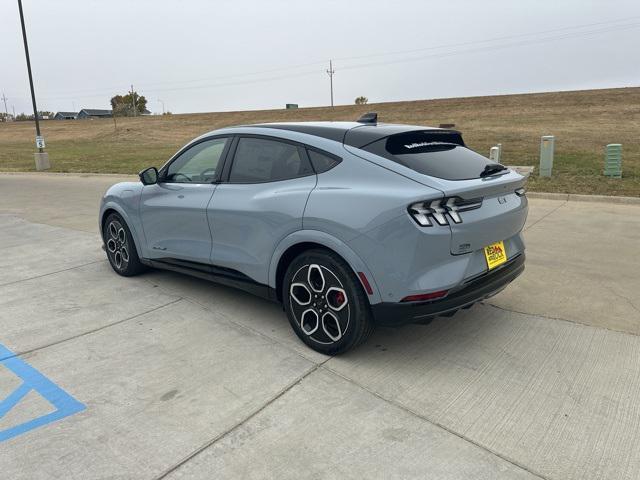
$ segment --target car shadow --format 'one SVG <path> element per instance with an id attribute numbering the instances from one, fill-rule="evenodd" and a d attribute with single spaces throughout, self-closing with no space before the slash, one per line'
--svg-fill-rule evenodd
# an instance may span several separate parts
<path id="1" fill-rule="evenodd" d="M 389 363 L 395 356 L 402 364 L 407 358 L 420 359 L 426 363 L 443 360 L 464 362 L 458 352 L 468 344 L 477 343 L 492 345 L 504 336 L 504 320 L 510 313 L 485 304 L 478 304 L 467 310 L 462 310 L 452 317 L 436 318 L 428 325 L 410 325 L 394 328 L 378 327 L 368 341 L 355 350 L 336 357 L 339 361 L 360 362 L 358 361 Z M 314 362 L 322 362 L 329 357 L 313 351 L 302 343 L 291 329 L 285 313 L 280 305 L 243 291 L 205 280 L 169 271 L 153 270 L 143 276 L 147 282 L 172 294 L 180 296 L 216 313 L 227 321 L 237 324 L 289 347 Z"/>

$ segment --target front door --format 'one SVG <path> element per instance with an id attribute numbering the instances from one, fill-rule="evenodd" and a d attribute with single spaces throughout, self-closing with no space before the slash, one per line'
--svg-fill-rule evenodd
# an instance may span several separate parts
<path id="1" fill-rule="evenodd" d="M 207 216 L 207 207 L 217 186 L 218 169 L 230 141 L 228 137 L 215 137 L 196 143 L 177 155 L 160 173 L 158 184 L 144 186 L 141 199 L 140 214 L 149 254 L 151 259 L 182 260 L 209 264 L 212 244 L 212 239 Z"/>

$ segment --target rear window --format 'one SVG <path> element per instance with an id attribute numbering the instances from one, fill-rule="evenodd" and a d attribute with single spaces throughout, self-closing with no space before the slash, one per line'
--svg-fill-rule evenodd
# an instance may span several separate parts
<path id="1" fill-rule="evenodd" d="M 394 161 L 419 173 L 448 180 L 461 180 L 479 178 L 485 167 L 493 163 L 487 158 L 465 147 L 460 133 L 453 131 L 443 131 L 416 131 L 393 135 L 362 147 L 364 150 Z"/>

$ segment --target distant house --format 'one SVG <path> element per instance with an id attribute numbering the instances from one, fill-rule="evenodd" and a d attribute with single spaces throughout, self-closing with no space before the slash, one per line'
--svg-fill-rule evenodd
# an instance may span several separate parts
<path id="1" fill-rule="evenodd" d="M 53 119 L 58 120 L 73 120 L 77 118 L 78 116 L 78 112 L 57 112 L 53 118 Z"/>
<path id="2" fill-rule="evenodd" d="M 104 118 L 108 118 L 112 117 L 112 110 L 88 109 L 83 109 L 77 114 L 77 119 L 85 119 Z"/>

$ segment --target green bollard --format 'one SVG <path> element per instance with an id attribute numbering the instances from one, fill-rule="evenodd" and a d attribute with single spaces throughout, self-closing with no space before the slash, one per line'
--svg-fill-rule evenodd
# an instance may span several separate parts
<path id="1" fill-rule="evenodd" d="M 604 175 L 609 177 L 616 178 L 622 178 L 622 144 L 608 144 L 605 148 L 605 156 Z"/>

